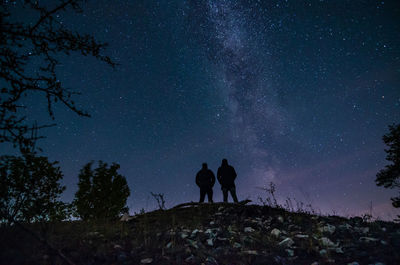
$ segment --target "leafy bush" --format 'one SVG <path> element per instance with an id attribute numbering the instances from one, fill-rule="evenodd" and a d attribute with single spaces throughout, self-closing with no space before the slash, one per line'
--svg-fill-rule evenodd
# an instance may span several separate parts
<path id="1" fill-rule="evenodd" d="M 59 182 L 63 176 L 59 167 L 57 166 L 58 162 L 49 162 L 47 157 L 40 157 L 31 154 L 20 157 L 10 156 L 2 156 L 0 159 L 0 200 L 1 222 L 11 223 L 15 221 L 24 222 L 45 221 L 64 220 L 68 215 L 68 204 L 59 201 L 59 197 L 65 189 L 65 186 L 61 186 Z"/>
<path id="2" fill-rule="evenodd" d="M 99 161 L 99 165 L 96 169 L 92 170 L 92 166 L 93 162 L 86 164 L 80 172 L 79 177 L 78 190 L 75 195 L 75 198 L 73 203 L 76 208 L 77 216 L 84 220 L 103 219 L 107 219 L 114 218 L 123 213 L 127 212 L 126 201 L 130 194 L 130 191 L 124 176 L 120 175 L 117 171 L 120 167 L 118 164 L 114 163 L 109 167 L 101 161 Z"/>

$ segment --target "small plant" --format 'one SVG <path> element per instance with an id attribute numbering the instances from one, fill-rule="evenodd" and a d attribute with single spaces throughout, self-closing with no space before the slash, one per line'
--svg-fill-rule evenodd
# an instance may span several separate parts
<path id="1" fill-rule="evenodd" d="M 151 192 L 150 193 L 157 202 L 159 209 L 159 210 L 163 210 L 167 209 L 165 207 L 165 203 L 164 194 L 162 193 L 156 193 L 158 194 Z"/>

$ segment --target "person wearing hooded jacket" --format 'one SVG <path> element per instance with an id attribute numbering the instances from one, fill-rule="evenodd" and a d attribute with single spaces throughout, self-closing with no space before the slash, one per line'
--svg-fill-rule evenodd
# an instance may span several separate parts
<path id="1" fill-rule="evenodd" d="M 235 169 L 231 166 L 228 163 L 227 159 L 223 159 L 222 162 L 221 166 L 218 168 L 217 175 L 218 182 L 220 183 L 222 192 L 223 192 L 223 201 L 226 202 L 228 201 L 228 191 L 229 191 L 235 203 L 239 202 L 238 201 L 236 194 L 236 189 L 234 181 L 235 181 L 237 175 Z"/>
<path id="2" fill-rule="evenodd" d="M 202 169 L 197 173 L 196 178 L 196 183 L 197 185 L 200 189 L 200 203 L 204 202 L 205 197 L 206 193 L 208 197 L 208 202 L 212 203 L 213 201 L 213 191 L 212 189 L 215 183 L 215 176 L 213 172 L 209 169 L 208 168 L 207 163 L 203 163 L 202 165 Z"/>

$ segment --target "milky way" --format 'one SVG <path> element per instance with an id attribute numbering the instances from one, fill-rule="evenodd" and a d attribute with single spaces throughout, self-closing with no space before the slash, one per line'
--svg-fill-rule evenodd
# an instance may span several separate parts
<path id="1" fill-rule="evenodd" d="M 206 161 L 214 172 L 226 157 L 239 174 L 236 182 L 239 199 L 249 198 L 256 202 L 264 193 L 258 187 L 265 187 L 270 180 L 276 183 L 278 200 L 282 203 L 286 197 L 295 197 L 326 213 L 337 212 L 344 215 L 361 214 L 367 212 L 372 200 L 375 215 L 389 219 L 394 216 L 389 197 L 394 193 L 374 185 L 375 174 L 386 164 L 382 136 L 387 130 L 387 124 L 400 122 L 400 44 L 399 33 L 400 1 L 324 1 L 320 0 L 302 1 L 207 0 L 191 1 L 111 1 L 99 0 L 85 2 L 82 15 L 67 11 L 58 17 L 63 24 L 77 30 L 90 33 L 109 44 L 107 52 L 119 65 L 113 70 L 91 59 L 74 54 L 64 59 L 57 69 L 61 82 L 83 93 L 75 101 L 93 116 L 89 119 L 76 117 L 60 104 L 55 105 L 57 126 L 42 132 L 48 137 L 39 143 L 50 160 L 59 160 L 67 187 L 63 200 L 72 201 L 76 189 L 77 175 L 84 164 L 94 159 L 119 163 L 132 191 L 128 203 L 131 211 L 150 210 L 157 207 L 149 192 L 164 193 L 168 207 L 184 202 L 198 200 L 198 189 L 193 180 L 202 163 Z M 46 110 L 34 96 L 26 99 L 41 121 L 49 120 Z M 222 200 L 219 184 L 214 187 L 215 201 Z M 16 11 L 30 24 L 29 18 L 22 9 Z"/>

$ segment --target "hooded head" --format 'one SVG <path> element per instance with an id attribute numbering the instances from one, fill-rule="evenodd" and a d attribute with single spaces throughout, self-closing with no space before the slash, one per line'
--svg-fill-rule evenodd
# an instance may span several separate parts
<path id="1" fill-rule="evenodd" d="M 208 169 L 207 163 L 203 163 L 202 166 L 203 171 L 204 170 Z"/>
<path id="2" fill-rule="evenodd" d="M 228 166 L 228 162 L 227 159 L 223 159 L 222 162 L 221 166 L 222 165 L 223 166 Z"/>

